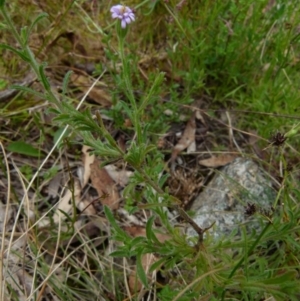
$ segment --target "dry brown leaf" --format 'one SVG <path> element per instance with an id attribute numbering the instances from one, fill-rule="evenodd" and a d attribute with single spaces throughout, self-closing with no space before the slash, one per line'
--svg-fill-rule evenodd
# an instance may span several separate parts
<path id="1" fill-rule="evenodd" d="M 111 97 L 106 90 L 105 85 L 99 82 L 89 93 L 89 97 L 99 104 L 103 106 L 111 106 L 112 102 Z M 72 74 L 71 76 L 71 80 L 73 84 L 79 88 L 82 92 L 86 93 L 91 86 L 92 85 L 92 81 L 86 76 L 76 74 Z"/>
<path id="2" fill-rule="evenodd" d="M 189 154 L 192 153 L 196 151 L 196 143 L 194 140 L 188 147 L 186 151 L 188 155 Z"/>
<path id="3" fill-rule="evenodd" d="M 131 128 L 132 126 L 132 121 L 131 120 L 127 118 L 128 119 L 125 119 L 123 126 L 126 128 Z"/>
<path id="4" fill-rule="evenodd" d="M 90 165 L 91 169 L 91 173 L 90 177 L 92 182 L 93 187 L 97 190 L 99 197 L 106 195 L 106 197 L 105 198 L 101 198 L 102 205 L 106 205 L 111 208 L 110 209 L 114 210 L 119 208 L 119 203 L 120 197 L 115 182 L 114 182 L 105 168 L 100 168 L 100 163 L 96 158 L 93 163 Z"/>
<path id="5" fill-rule="evenodd" d="M 132 173 L 134 172 L 123 169 L 121 170 L 117 170 L 116 166 L 112 164 L 104 166 L 107 172 L 108 172 L 111 177 L 115 182 L 117 184 L 123 187 L 124 187 L 128 184 L 130 177 L 134 174 Z"/>
<path id="6" fill-rule="evenodd" d="M 82 148 L 83 158 L 82 158 L 84 166 L 84 170 L 82 184 L 82 189 L 87 184 L 90 177 L 91 171 L 91 167 L 90 165 L 94 162 L 95 158 L 95 155 L 89 153 L 90 147 L 84 145 Z"/>
<path id="7" fill-rule="evenodd" d="M 195 134 L 196 128 L 195 115 L 196 113 L 194 112 L 192 116 L 188 122 L 185 129 L 183 134 L 181 138 L 174 148 L 172 152 L 171 158 L 171 162 L 174 162 L 180 152 L 189 147 L 195 140 Z"/>
<path id="8" fill-rule="evenodd" d="M 211 167 L 214 168 L 224 166 L 228 164 L 234 160 L 237 156 L 238 155 L 225 154 L 224 155 L 214 156 L 210 157 L 212 158 L 204 159 L 199 161 L 199 164 L 207 167 Z"/>

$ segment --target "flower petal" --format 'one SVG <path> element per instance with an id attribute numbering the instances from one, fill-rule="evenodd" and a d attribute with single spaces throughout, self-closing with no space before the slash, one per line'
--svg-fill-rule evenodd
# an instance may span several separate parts
<path id="1" fill-rule="evenodd" d="M 124 28 L 126 28 L 126 23 L 125 19 L 122 19 L 121 23 L 121 27 Z"/>
<path id="2" fill-rule="evenodd" d="M 135 21 L 135 16 L 132 12 L 129 16 L 129 18 L 133 21 Z"/>
<path id="3" fill-rule="evenodd" d="M 119 15 L 117 13 L 113 12 L 112 14 L 112 18 L 115 19 L 115 18 L 119 18 Z"/>
<path id="4" fill-rule="evenodd" d="M 117 5 L 113 6 L 110 10 L 110 12 L 114 13 L 112 12 L 114 12 L 118 14 L 120 14 L 122 10 L 122 7 L 124 6 L 120 5 Z"/>
<path id="5" fill-rule="evenodd" d="M 124 17 L 125 22 L 128 24 L 130 24 L 132 21 L 130 17 L 126 17 L 125 19 Z"/>

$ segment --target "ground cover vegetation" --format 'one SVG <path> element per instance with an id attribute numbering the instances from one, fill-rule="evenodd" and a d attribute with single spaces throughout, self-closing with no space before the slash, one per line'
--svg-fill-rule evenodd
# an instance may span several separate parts
<path id="1" fill-rule="evenodd" d="M 0 275 L 0 300 L 288 300 L 299 300 L 300 209 L 299 172 L 299 63 L 300 7 L 297 0 L 241 0 L 165 1 L 161 0 L 129 1 L 120 4 L 109 1 L 52 1 L 0 1 L 1 19 L 0 133 L 1 149 L 0 192 L 1 262 Z M 241 156 L 252 158 L 273 178 L 275 195 L 272 208 L 267 212 L 250 203 L 245 204 L 245 213 L 261 222 L 261 230 L 246 231 L 243 225 L 236 225 L 240 230 L 216 240 L 209 231 L 194 224 L 189 206 L 222 164 L 230 161 L 229 157 Z M 195 229 L 197 237 L 187 237 L 185 230 L 188 225 Z"/>

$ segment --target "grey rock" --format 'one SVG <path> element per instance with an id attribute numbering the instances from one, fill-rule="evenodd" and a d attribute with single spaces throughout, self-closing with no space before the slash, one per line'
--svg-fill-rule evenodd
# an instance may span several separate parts
<path id="1" fill-rule="evenodd" d="M 255 204 L 256 208 L 263 210 L 270 211 L 276 197 L 276 193 L 272 187 L 272 182 L 265 171 L 256 163 L 252 159 L 236 158 L 235 160 L 217 172 L 213 179 L 209 183 L 202 193 L 194 200 L 191 210 L 195 213 L 193 220 L 202 228 L 206 228 L 210 226 L 215 222 L 214 226 L 208 231 L 216 238 L 220 238 L 221 236 L 228 235 L 236 228 L 239 232 L 242 226 L 246 227 L 247 232 L 251 231 L 254 227 L 257 231 L 260 228 L 259 217 L 256 215 L 250 217 L 245 215 L 245 207 L 248 204 Z M 190 227 L 187 231 L 188 236 L 197 236 L 196 232 Z"/>

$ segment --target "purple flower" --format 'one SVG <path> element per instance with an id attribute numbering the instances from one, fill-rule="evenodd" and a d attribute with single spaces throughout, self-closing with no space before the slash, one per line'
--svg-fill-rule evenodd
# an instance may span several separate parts
<path id="1" fill-rule="evenodd" d="M 121 5 L 115 5 L 110 9 L 111 15 L 112 13 L 112 18 L 117 18 L 121 20 L 121 27 L 124 28 L 125 28 L 127 24 L 129 24 L 133 21 L 135 21 L 135 16 L 133 12 L 129 7 Z"/>

